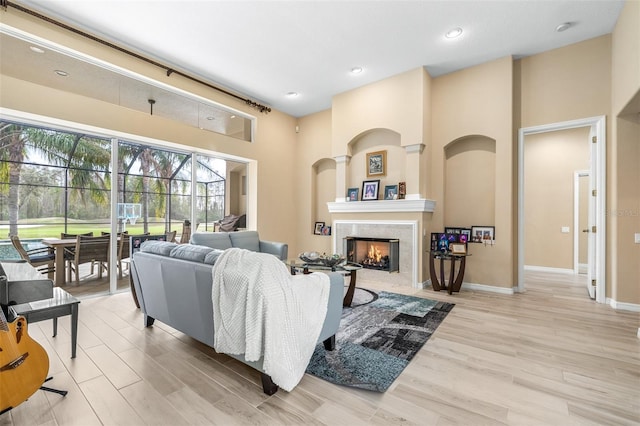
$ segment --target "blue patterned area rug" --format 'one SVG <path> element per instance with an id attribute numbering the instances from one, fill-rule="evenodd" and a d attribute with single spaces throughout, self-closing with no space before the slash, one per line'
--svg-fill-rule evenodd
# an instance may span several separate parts
<path id="1" fill-rule="evenodd" d="M 336 350 L 326 352 L 320 343 L 316 348 L 306 372 L 333 383 L 348 386 L 380 392 L 386 391 L 415 355 L 427 341 L 454 306 L 454 304 L 381 291 L 376 297 L 365 297 L 363 303 L 350 308 L 344 308 L 340 326 L 336 336 Z M 362 289 L 370 294 L 376 294 L 368 290 Z"/>

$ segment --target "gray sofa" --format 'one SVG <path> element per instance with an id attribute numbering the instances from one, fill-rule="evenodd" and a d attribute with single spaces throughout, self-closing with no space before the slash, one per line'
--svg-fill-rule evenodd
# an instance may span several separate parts
<path id="1" fill-rule="evenodd" d="M 213 246 L 152 241 L 143 242 L 139 251 L 133 254 L 131 265 L 131 275 L 141 310 L 144 314 L 144 325 L 150 327 L 156 319 L 184 333 L 201 342 L 213 347 L 214 335 L 212 292 L 212 266 L 227 244 L 218 232 L 215 237 L 204 233 L 193 234 L 192 241 L 207 242 Z M 318 342 L 322 341 L 326 350 L 333 350 L 335 346 L 335 334 L 338 329 L 341 317 L 344 282 L 342 275 L 330 272 L 330 290 L 327 313 Z M 252 231 L 229 233 L 229 239 L 235 243 L 235 247 L 257 247 L 268 253 L 278 252 L 281 258 L 286 258 L 287 251 L 286 244 L 260 242 L 257 233 Z M 261 372 L 263 391 L 270 395 L 279 390 L 269 376 L 262 372 L 262 360 L 255 362 L 246 362 L 242 356 L 230 355 Z M 222 241 L 221 245 L 213 244 Z"/>
<path id="2" fill-rule="evenodd" d="M 287 260 L 288 252 L 288 245 L 284 243 L 260 240 L 257 231 L 240 231 L 238 232 L 197 232 L 192 235 L 189 242 L 194 245 L 201 245 L 221 250 L 234 247 L 260 252 L 273 254 L 282 260 Z"/>

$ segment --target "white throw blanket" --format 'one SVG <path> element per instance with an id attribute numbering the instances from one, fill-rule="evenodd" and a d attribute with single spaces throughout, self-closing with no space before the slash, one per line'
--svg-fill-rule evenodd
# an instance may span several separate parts
<path id="1" fill-rule="evenodd" d="M 221 254 L 214 265 L 212 294 L 214 327 L 214 347 L 216 351 L 235 355 L 244 354 L 246 361 L 258 361 L 263 355 L 263 371 L 271 376 L 273 383 L 290 392 L 301 380 L 316 345 L 325 319 L 330 286 L 328 275 L 321 273 L 292 276 L 283 262 L 273 255 L 232 248 Z"/>

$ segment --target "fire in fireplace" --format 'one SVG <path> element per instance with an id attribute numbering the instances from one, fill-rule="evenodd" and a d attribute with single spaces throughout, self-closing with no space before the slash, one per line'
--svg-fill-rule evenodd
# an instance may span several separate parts
<path id="1" fill-rule="evenodd" d="M 361 264 L 364 268 L 394 272 L 399 272 L 399 239 L 352 237 L 345 237 L 345 251 L 347 254 L 347 261 Z"/>

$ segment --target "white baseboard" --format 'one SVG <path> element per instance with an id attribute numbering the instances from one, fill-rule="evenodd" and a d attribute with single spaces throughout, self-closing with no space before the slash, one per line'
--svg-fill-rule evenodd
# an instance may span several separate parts
<path id="1" fill-rule="evenodd" d="M 560 268 L 549 267 L 541 266 L 530 265 L 526 265 L 525 264 L 524 269 L 529 271 L 546 272 L 552 273 L 569 274 L 574 275 L 574 269 Z"/>
<path id="2" fill-rule="evenodd" d="M 471 290 L 484 291 L 496 293 L 512 295 L 515 294 L 515 287 L 501 287 L 472 283 L 462 282 L 462 288 Z"/>
<path id="3" fill-rule="evenodd" d="M 503 287 L 492 286 L 480 284 L 462 282 L 461 289 L 467 289 L 471 290 L 484 291 L 496 293 L 513 295 L 516 291 L 515 292 L 516 287 L 509 288 Z M 430 279 L 422 283 L 422 288 L 424 289 L 432 287 L 431 281 Z"/>
<path id="4" fill-rule="evenodd" d="M 606 301 L 611 307 L 618 310 L 622 310 L 634 312 L 640 312 L 640 304 L 636 304 L 623 302 L 619 302 L 609 298 L 607 298 Z"/>

